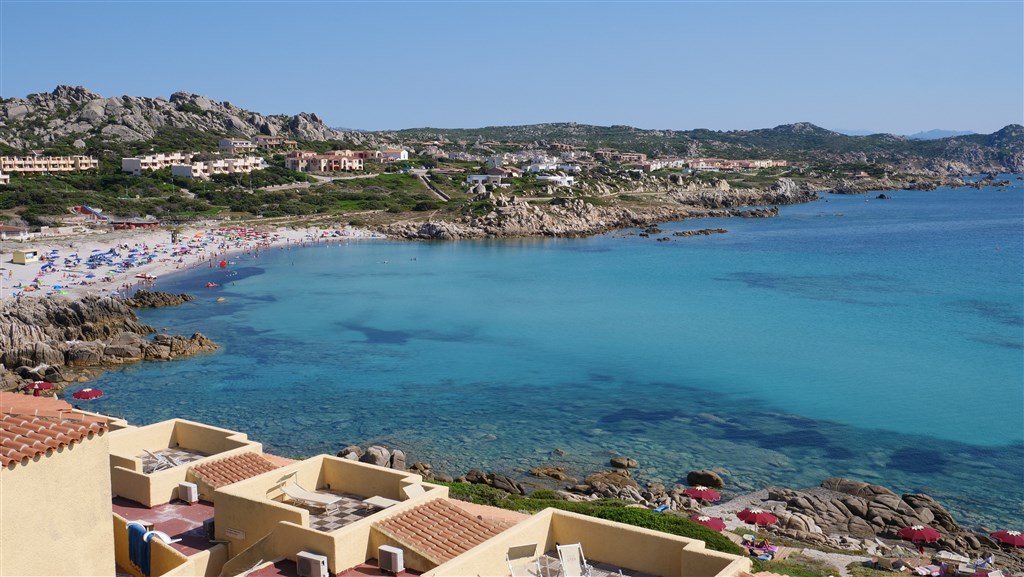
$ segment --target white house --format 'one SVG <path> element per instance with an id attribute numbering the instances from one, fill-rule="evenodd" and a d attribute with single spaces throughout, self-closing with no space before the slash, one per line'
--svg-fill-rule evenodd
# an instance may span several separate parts
<path id="1" fill-rule="evenodd" d="M 535 164 L 530 164 L 525 167 L 525 171 L 534 173 L 546 171 L 553 171 L 557 169 L 557 165 L 553 163 L 533 163 Z"/>
<path id="2" fill-rule="evenodd" d="M 386 162 L 404 161 L 409 159 L 408 151 L 401 149 L 388 149 L 381 151 L 381 159 Z"/>
<path id="3" fill-rule="evenodd" d="M 10 175 L 5 174 L 1 172 L 0 173 L 0 185 L 5 185 L 10 183 Z"/>
<path id="4" fill-rule="evenodd" d="M 536 177 L 536 180 L 540 182 L 545 182 L 553 185 L 559 187 L 565 186 L 568 187 L 574 186 L 575 182 L 575 178 L 571 176 L 559 175 L 541 175 Z"/>

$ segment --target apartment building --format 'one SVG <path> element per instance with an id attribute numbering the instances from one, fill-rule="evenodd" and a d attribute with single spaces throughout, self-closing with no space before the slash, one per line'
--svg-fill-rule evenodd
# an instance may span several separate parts
<path id="1" fill-rule="evenodd" d="M 364 169 L 364 160 L 361 153 L 372 152 L 368 151 L 336 150 L 321 154 L 309 151 L 293 151 L 286 156 L 285 165 L 289 170 L 304 172 L 321 172 L 358 171 Z"/>
<path id="2" fill-rule="evenodd" d="M 74 155 L 76 156 L 31 156 L 27 157 L 5 156 L 0 156 L 0 172 L 6 172 L 28 174 L 39 174 L 61 172 L 75 172 L 98 169 L 99 165 L 98 159 L 87 156 Z"/>
<path id="3" fill-rule="evenodd" d="M 713 158 L 698 158 L 688 160 L 689 167 L 694 170 L 709 171 L 732 170 L 754 170 L 775 167 L 785 167 L 789 163 L 785 160 L 759 159 L 733 160 Z"/>
<path id="4" fill-rule="evenodd" d="M 109 419 L 76 411 L 70 404 L 52 397 L 37 397 L 0 391 L 0 498 L 0 549 L 3 561 L 0 565 L 0 575 L 114 575 L 114 541 L 110 518 Z"/>
<path id="5" fill-rule="evenodd" d="M 258 135 L 254 135 L 250 141 L 256 148 L 264 150 L 287 149 L 293 149 L 297 147 L 297 141 L 286 139 L 280 136 Z"/>
<path id="6" fill-rule="evenodd" d="M 255 152 L 257 149 L 257 145 L 253 143 L 250 139 L 232 138 L 219 139 L 219 151 L 230 154 L 240 154 Z"/>
<path id="7" fill-rule="evenodd" d="M 6 185 L 10 183 L 10 175 L 5 174 L 1 172 L 0 173 L 0 185 Z"/>
<path id="8" fill-rule="evenodd" d="M 598 149 L 593 155 L 595 159 L 614 162 L 625 163 L 644 163 L 647 159 L 647 155 L 642 153 L 626 152 L 621 152 L 610 149 Z"/>
<path id="9" fill-rule="evenodd" d="M 177 164 L 171 166 L 171 175 L 194 179 L 207 179 L 216 174 L 238 174 L 249 173 L 255 170 L 261 170 L 266 168 L 267 164 L 262 157 L 247 156 L 243 157 L 220 159 L 202 162 L 196 162 L 189 164 Z"/>
<path id="10" fill-rule="evenodd" d="M 136 176 L 140 175 L 143 171 L 153 171 L 168 168 L 174 165 L 181 165 L 190 163 L 195 154 L 191 152 L 173 152 L 126 158 L 122 158 L 122 171 Z"/>
<path id="11" fill-rule="evenodd" d="M 513 560 L 555 576 L 561 545 L 572 543 L 601 574 L 652 575 L 686 577 L 738 577 L 751 569 L 749 558 L 706 550 L 705 542 L 552 509 L 515 521 L 486 515 L 450 499 L 448 487 L 427 483 L 415 473 L 324 455 L 296 461 L 270 455 L 243 433 L 177 418 L 137 428 L 123 421 L 82 412 L 57 399 L 0 392 L 0 465 L 3 562 L 0 575 L 107 575 L 128 574 L 138 577 L 195 577 L 212 576 L 424 574 L 428 577 L 456 577 L 466 575 L 508 575 Z"/>

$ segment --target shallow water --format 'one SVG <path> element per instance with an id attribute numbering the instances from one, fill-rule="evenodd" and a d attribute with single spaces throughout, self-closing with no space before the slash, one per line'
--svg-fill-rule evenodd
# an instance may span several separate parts
<path id="1" fill-rule="evenodd" d="M 661 225 L 668 231 L 725 227 L 730 233 L 659 242 L 624 232 L 583 239 L 429 243 L 365 241 L 237 256 L 229 271 L 201 270 L 161 279 L 158 290 L 190 292 L 199 298 L 178 308 L 140 312 L 144 321 L 183 335 L 199 330 L 224 347 L 217 353 L 185 361 L 139 365 L 108 373 L 92 384 L 108 392 L 93 407 L 142 424 L 178 416 L 245 431 L 272 452 L 293 456 L 336 452 L 347 444 L 385 443 L 457 476 L 473 466 L 521 475 L 532 466 L 550 462 L 579 473 L 598 469 L 617 453 L 640 460 L 640 478 L 674 484 L 695 468 L 722 467 L 732 492 L 775 484 L 808 487 L 834 475 L 884 484 L 898 491 L 930 493 L 968 524 L 1003 525 L 1024 517 L 1024 257 L 1024 187 L 1015 179 L 1009 190 L 971 189 L 889 193 L 895 199 L 830 195 L 818 203 L 785 207 L 775 219 L 706 219 Z"/>

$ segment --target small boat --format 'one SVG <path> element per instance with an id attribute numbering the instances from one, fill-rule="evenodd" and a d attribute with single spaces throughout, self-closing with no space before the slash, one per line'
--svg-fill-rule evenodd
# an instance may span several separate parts
<path id="1" fill-rule="evenodd" d="M 220 286 L 218 285 L 220 284 L 209 282 L 206 285 L 207 288 L 212 288 Z"/>
<path id="2" fill-rule="evenodd" d="M 140 273 L 135 275 L 136 279 L 137 278 L 148 280 L 155 280 L 157 277 L 153 275 L 146 273 Z"/>

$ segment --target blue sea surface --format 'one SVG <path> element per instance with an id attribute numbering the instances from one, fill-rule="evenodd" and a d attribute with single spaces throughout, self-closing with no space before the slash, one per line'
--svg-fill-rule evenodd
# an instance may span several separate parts
<path id="1" fill-rule="evenodd" d="M 223 347 L 216 353 L 176 362 L 139 364 L 112 371 L 90 384 L 107 392 L 92 408 L 144 424 L 178 416 L 246 432 L 271 452 L 297 457 L 336 452 L 348 444 L 386 444 L 456 476 L 474 467 L 523 476 L 539 463 L 562 466 L 577 476 L 600 469 L 616 454 L 639 460 L 639 478 L 673 485 L 694 469 L 719 468 L 731 493 L 771 486 L 814 487 L 827 477 L 843 476 L 934 496 L 963 523 L 996 527 L 1024 519 L 1024 185 L 1014 176 L 1008 188 L 888 192 L 891 197 L 827 195 L 816 203 L 782 207 L 780 217 L 768 219 L 705 219 L 663 224 L 667 232 L 722 227 L 729 233 L 659 242 L 627 230 L 591 238 L 441 242 L 358 241 L 237 255 L 228 270 L 202 269 L 160 279 L 158 290 L 193 293 L 198 299 L 175 308 L 139 312 L 143 321 L 178 335 L 201 331 Z"/>

